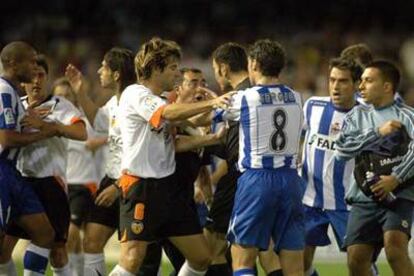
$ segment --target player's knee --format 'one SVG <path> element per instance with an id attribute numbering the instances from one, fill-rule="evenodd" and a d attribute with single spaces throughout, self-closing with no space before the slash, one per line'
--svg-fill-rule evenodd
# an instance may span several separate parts
<path id="1" fill-rule="evenodd" d="M 398 246 L 392 245 L 387 245 L 384 247 L 385 251 L 387 260 L 391 266 L 394 264 L 396 264 L 401 261 L 406 259 L 408 256 L 407 248 L 402 248 Z"/>
<path id="2" fill-rule="evenodd" d="M 188 262 L 191 267 L 197 270 L 206 270 L 210 264 L 212 260 L 212 255 L 209 253 L 207 252 L 203 254 L 198 254 L 198 256 L 192 256 L 188 258 Z"/>
<path id="3" fill-rule="evenodd" d="M 369 267 L 370 263 L 370 259 L 365 256 L 362 254 L 356 251 L 350 251 L 352 252 L 348 252 L 348 256 L 347 260 L 349 269 L 352 271 L 358 270 L 362 267 L 367 266 Z"/>
<path id="4" fill-rule="evenodd" d="M 50 253 L 50 262 L 53 267 L 60 268 L 65 266 L 68 262 L 68 257 L 66 249 L 64 243 L 62 246 L 52 247 L 52 249 Z"/>
<path id="5" fill-rule="evenodd" d="M 95 254 L 96 253 L 102 253 L 105 245 L 105 241 L 103 241 L 100 237 L 99 239 L 99 235 L 95 235 L 85 234 L 85 236 L 83 242 L 83 248 L 85 253 L 91 253 Z"/>

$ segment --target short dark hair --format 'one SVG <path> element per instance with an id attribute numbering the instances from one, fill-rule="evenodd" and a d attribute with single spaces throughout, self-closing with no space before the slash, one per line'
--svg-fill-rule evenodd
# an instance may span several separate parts
<path id="1" fill-rule="evenodd" d="M 181 59 L 182 54 L 179 46 L 176 42 L 155 37 L 150 40 L 144 43 L 138 52 L 135 57 L 135 66 L 137 75 L 139 80 L 146 80 L 150 78 L 154 69 L 158 69 L 163 71 L 167 65 L 168 59 L 171 58 Z"/>
<path id="2" fill-rule="evenodd" d="M 44 69 L 47 75 L 49 72 L 49 68 L 46 58 L 43 54 L 38 54 L 36 57 L 36 64 Z"/>
<path id="3" fill-rule="evenodd" d="M 400 72 L 398 68 L 392 62 L 385 60 L 376 60 L 368 64 L 366 68 L 375 68 L 379 70 L 384 81 L 392 83 L 393 91 L 395 93 L 398 88 L 400 80 Z"/>
<path id="4" fill-rule="evenodd" d="M 281 71 L 285 65 L 286 55 L 284 50 L 282 46 L 278 42 L 267 39 L 257 41 L 252 45 L 248 48 L 248 57 L 253 60 L 256 60 L 260 68 L 260 72 L 265 76 L 274 76 L 278 77 Z"/>
<path id="5" fill-rule="evenodd" d="M 197 68 L 194 68 L 184 67 L 180 69 L 181 74 L 186 74 L 184 73 L 191 72 L 197 74 L 201 74 L 202 72 L 203 71 Z"/>
<path id="6" fill-rule="evenodd" d="M 360 64 L 357 63 L 353 60 L 341 57 L 337 57 L 330 60 L 329 67 L 330 70 L 335 67 L 341 70 L 349 70 L 351 74 L 352 80 L 355 82 L 360 80 L 362 73 L 363 70 Z"/>
<path id="7" fill-rule="evenodd" d="M 228 65 L 231 71 L 234 72 L 247 71 L 247 57 L 245 49 L 242 45 L 232 42 L 228 42 L 220 46 L 213 52 L 212 57 L 215 62 L 219 64 L 223 63 Z"/>
<path id="8" fill-rule="evenodd" d="M 134 55 L 132 51 L 128 49 L 115 47 L 106 52 L 104 56 L 105 61 L 113 72 L 116 71 L 120 74 L 120 88 L 122 92 L 127 86 L 136 82 L 137 81 L 137 77 L 135 73 L 134 62 Z"/>
<path id="9" fill-rule="evenodd" d="M 361 44 L 357 44 L 351 45 L 347 47 L 342 51 L 340 55 L 341 57 L 351 59 L 358 63 L 363 67 L 365 67 L 374 60 L 370 49 L 366 44 L 360 43 Z"/>

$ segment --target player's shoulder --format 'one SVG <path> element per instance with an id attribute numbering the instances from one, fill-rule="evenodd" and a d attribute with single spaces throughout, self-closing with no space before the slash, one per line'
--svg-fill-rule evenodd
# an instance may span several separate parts
<path id="1" fill-rule="evenodd" d="M 330 102 L 330 97 L 326 96 L 325 97 L 319 96 L 313 96 L 309 98 L 308 98 L 305 103 L 306 105 L 311 106 L 315 105 L 318 106 L 324 106 L 328 105 L 331 101 Z"/>
<path id="2" fill-rule="evenodd" d="M 13 96 L 15 96 L 15 90 L 13 86 L 8 82 L 2 78 L 0 78 L 0 94 L 9 94 Z"/>

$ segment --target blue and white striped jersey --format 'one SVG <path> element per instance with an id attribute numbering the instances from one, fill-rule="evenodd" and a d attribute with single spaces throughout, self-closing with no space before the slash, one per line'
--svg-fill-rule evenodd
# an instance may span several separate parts
<path id="1" fill-rule="evenodd" d="M 303 122 L 302 101 L 300 94 L 283 85 L 271 85 L 267 86 L 256 86 L 245 90 L 239 91 L 234 95 L 232 106 L 222 114 L 223 118 L 227 120 L 234 120 L 240 122 L 239 135 L 239 156 L 238 167 L 242 172 L 248 169 L 272 169 L 284 167 L 296 168 L 296 162 L 298 153 L 300 136 Z"/>
<path id="2" fill-rule="evenodd" d="M 9 82 L 3 78 L 0 78 L 0 129 L 5 130 L 13 130 L 21 133 L 20 119 L 24 116 L 24 109 L 17 92 L 16 88 Z M 0 144 L 0 159 L 7 159 L 13 161 L 15 164 L 19 152 L 19 148 L 4 148 L 4 146 Z"/>
<path id="3" fill-rule="evenodd" d="M 301 175 L 306 183 L 306 190 L 303 199 L 303 203 L 308 206 L 331 210 L 347 210 L 347 206 L 345 202 L 345 195 L 349 187 L 350 181 L 353 176 L 354 160 L 352 159 L 348 161 L 335 159 L 334 155 L 336 144 L 335 142 L 342 128 L 343 123 L 348 110 L 342 110 L 335 107 L 332 103 L 329 97 L 312 97 L 305 102 L 304 111 L 305 119 L 304 128 L 306 131 L 302 157 L 303 163 L 301 171 Z"/>

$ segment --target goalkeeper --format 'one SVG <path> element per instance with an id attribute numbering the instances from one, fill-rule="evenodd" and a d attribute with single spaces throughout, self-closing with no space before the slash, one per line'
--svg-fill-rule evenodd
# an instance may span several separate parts
<path id="1" fill-rule="evenodd" d="M 373 196 L 368 196 L 362 192 L 354 178 L 346 198 L 352 206 L 348 221 L 345 242 L 347 249 L 349 271 L 351 275 L 371 275 L 370 268 L 373 252 L 380 247 L 384 247 L 387 259 L 395 275 L 414 275 L 413 267 L 408 254 L 408 243 L 410 235 L 414 202 L 414 186 L 411 179 L 414 175 L 414 145 L 411 139 L 406 151 L 387 174 L 382 171 L 372 172 L 376 180 L 370 188 Z M 366 67 L 361 79 L 360 89 L 363 100 L 371 105 L 367 106 L 358 106 L 348 113 L 345 119 L 343 130 L 338 139 L 335 155 L 340 159 L 348 159 L 361 157 L 361 153 L 374 148 L 386 148 L 389 138 L 399 132 L 404 126 L 410 138 L 414 138 L 414 110 L 406 105 L 394 102 L 394 94 L 399 85 L 400 74 L 398 70 L 392 63 L 385 61 L 374 61 Z M 390 201 L 391 193 L 397 198 L 392 204 L 383 204 L 384 201 Z M 396 159 L 390 157 L 391 161 Z"/>

